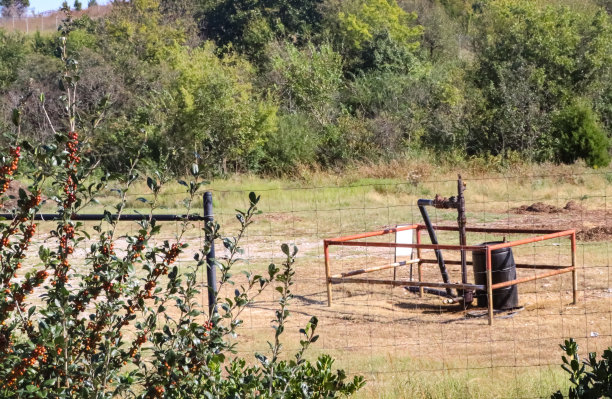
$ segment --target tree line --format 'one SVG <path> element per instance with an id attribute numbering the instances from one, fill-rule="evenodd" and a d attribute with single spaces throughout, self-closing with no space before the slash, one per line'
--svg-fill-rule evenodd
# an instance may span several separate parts
<path id="1" fill-rule="evenodd" d="M 610 164 L 610 137 L 612 133 L 612 2 L 604 0 L 114 0 L 106 17 L 93 20 L 86 15 L 74 20 L 67 44 L 78 62 L 80 95 L 76 100 L 79 130 L 92 147 L 90 157 L 99 159 L 106 171 L 122 171 L 138 152 L 154 167 L 166 166 L 182 174 L 196 158 L 215 173 L 250 172 L 285 175 L 304 165 L 335 169 L 358 162 L 371 162 L 427 154 L 454 159 L 477 156 L 531 161 L 572 163 L 581 159 L 594 168 Z M 61 101 L 65 88 L 58 84 L 60 68 L 56 50 L 61 33 L 28 35 L 0 30 L 0 129 L 8 130 L 14 108 L 20 109 L 21 133 L 42 143 L 56 130 L 63 130 Z"/>

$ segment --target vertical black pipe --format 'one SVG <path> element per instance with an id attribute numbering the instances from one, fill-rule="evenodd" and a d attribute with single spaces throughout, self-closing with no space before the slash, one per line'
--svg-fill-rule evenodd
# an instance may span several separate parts
<path id="1" fill-rule="evenodd" d="M 466 243 L 466 226 L 465 205 L 465 201 L 463 193 L 464 189 L 463 183 L 460 175 L 458 175 L 457 188 L 458 186 L 458 195 L 457 199 L 458 205 L 458 216 L 457 220 L 459 229 L 459 244 L 465 247 Z M 464 249 L 460 251 L 461 259 L 461 267 L 462 283 L 467 284 L 466 253 Z"/>
<path id="2" fill-rule="evenodd" d="M 466 234 L 466 223 L 467 223 L 465 211 L 465 199 L 464 194 L 465 186 L 460 175 L 458 175 L 458 194 L 457 201 L 458 219 L 457 219 L 459 230 L 459 243 L 463 246 L 467 245 Z M 460 251 L 461 259 L 461 267 L 462 283 L 467 284 L 467 278 L 466 253 L 465 249 Z M 464 304 L 470 304 L 473 300 L 473 292 L 470 290 L 466 290 L 461 293 L 464 299 Z"/>
<path id="3" fill-rule="evenodd" d="M 425 207 L 427 205 L 433 205 L 433 201 L 429 200 L 418 200 L 418 206 L 429 234 L 432 244 L 437 245 L 438 243 L 437 237 L 434 230 Z M 442 277 L 444 283 L 449 283 L 450 281 L 449 277 L 444 261 L 442 254 L 439 249 L 434 250 Z M 446 288 L 446 292 L 449 296 L 454 297 L 453 292 L 451 288 Z"/>
<path id="4" fill-rule="evenodd" d="M 205 239 L 207 243 L 210 243 L 210 250 L 206 256 L 207 260 L 207 276 L 208 296 L 209 314 L 211 315 L 217 312 L 216 305 L 216 293 L 217 289 L 216 284 L 215 250 L 214 238 L 209 233 L 207 228 Z M 204 221 L 206 225 L 212 224 L 214 221 L 212 192 L 205 192 L 203 197 L 204 211 Z"/>

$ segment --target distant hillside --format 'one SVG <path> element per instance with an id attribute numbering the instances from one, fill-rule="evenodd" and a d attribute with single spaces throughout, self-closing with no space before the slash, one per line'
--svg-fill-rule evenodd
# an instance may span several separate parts
<path id="1" fill-rule="evenodd" d="M 48 11 L 34 16 L 31 15 L 26 17 L 4 18 L 0 17 L 0 27 L 9 31 L 18 31 L 27 33 L 36 31 L 45 32 L 56 31 L 63 18 L 62 12 L 58 11 Z M 92 18 L 99 18 L 107 15 L 110 10 L 111 5 L 103 5 L 99 6 L 94 6 L 81 11 L 73 11 L 73 15 L 76 17 L 87 15 Z"/>

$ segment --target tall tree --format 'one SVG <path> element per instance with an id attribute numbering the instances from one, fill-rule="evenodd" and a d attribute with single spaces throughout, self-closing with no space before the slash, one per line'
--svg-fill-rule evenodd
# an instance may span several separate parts
<path id="1" fill-rule="evenodd" d="M 253 58 L 257 57 L 268 42 L 275 37 L 283 38 L 296 42 L 302 41 L 312 33 L 320 29 L 322 18 L 320 6 L 324 0 L 221 0 L 214 6 L 201 14 L 200 23 L 202 36 L 213 40 L 220 46 L 225 46 L 231 43 L 233 47 Z"/>
<path id="2" fill-rule="evenodd" d="M 30 5 L 29 0 L 0 0 L 1 15 L 4 17 L 22 16 L 26 13 L 27 9 Z"/>
<path id="3" fill-rule="evenodd" d="M 74 10 L 77 11 L 81 11 L 82 9 L 82 2 L 79 0 L 75 0 L 74 3 Z"/>
<path id="4" fill-rule="evenodd" d="M 610 86 L 610 77 L 612 61 L 612 21 L 604 11 L 577 11 L 570 8 L 539 4 L 528 0 L 501 0 L 487 4 L 478 18 L 478 31 L 475 36 L 474 45 L 477 55 L 473 76 L 481 101 L 474 112 L 473 147 L 478 151 L 504 154 L 510 151 L 529 152 L 538 151 L 527 155 L 546 160 L 554 158 L 555 138 L 550 135 L 551 118 L 570 104 L 576 97 L 583 97 L 589 100 L 592 106 L 599 104 L 601 108 L 607 108 L 610 100 L 603 97 Z M 587 115 L 581 111 L 574 110 L 566 115 Z M 587 123 L 590 118 L 582 117 Z"/>

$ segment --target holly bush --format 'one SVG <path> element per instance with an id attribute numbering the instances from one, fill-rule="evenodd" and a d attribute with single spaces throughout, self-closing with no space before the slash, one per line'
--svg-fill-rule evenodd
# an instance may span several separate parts
<path id="1" fill-rule="evenodd" d="M 0 221 L 0 398 L 244 398 L 248 397 L 289 398 L 330 398 L 352 394 L 363 386 L 364 380 L 359 376 L 349 379 L 342 370 L 333 371 L 333 359 L 323 354 L 313 362 L 306 359 L 305 352 L 316 340 L 317 320 L 314 316 L 301 331 L 300 349 L 292 357 L 282 353 L 282 338 L 289 312 L 297 248 L 283 245 L 284 261 L 281 265 L 270 264 L 266 272 L 261 274 L 246 273 L 240 284 L 233 282 L 231 269 L 239 260 L 241 238 L 257 213 L 258 195 L 250 193 L 248 209 L 236 213 L 241 228 L 235 236 L 222 236 L 220 224 L 209 222 L 204 227 L 207 238 L 202 247 L 192 250 L 193 261 L 179 270 L 176 260 L 188 249 L 186 233 L 194 227 L 189 217 L 203 184 L 198 166 L 194 164 L 190 178 L 179 182 L 186 187 L 186 213 L 174 240 L 157 240 L 162 227 L 153 218 L 162 186 L 167 180 L 162 173 L 154 173 L 145 179 L 151 192 L 150 199 L 142 199 L 150 209 L 149 215 L 138 222 L 136 231 L 123 234 L 118 227 L 134 183 L 142 179 L 137 159 L 133 161 L 126 176 L 96 178 L 96 163 L 86 157 L 88 152 L 76 128 L 79 122 L 77 91 L 79 76 L 78 62 L 67 55 L 66 36 L 61 36 L 58 52 L 65 66 L 61 79 L 67 121 L 64 129 L 54 129 L 54 140 L 37 147 L 20 141 L 20 109 L 14 110 L 15 133 L 8 146 L 0 154 L 0 189 L 4 195 L 13 179 L 21 179 L 20 170 L 26 170 L 29 184 L 14 196 L 3 195 L 2 204 L 15 203 L 10 217 Z M 236 354 L 241 314 L 260 293 L 273 288 L 280 292 L 279 307 L 273 320 L 274 334 L 268 354 L 256 354 L 253 359 L 245 359 Z M 218 306 L 207 309 L 198 304 L 202 289 L 197 277 L 207 265 L 206 257 L 214 240 L 223 243 L 227 256 L 213 260 L 219 271 L 218 286 L 214 293 Z M 110 189 L 118 195 L 117 205 L 104 211 L 104 219 L 90 228 L 72 217 Z M 41 210 L 44 198 L 57 206 L 58 220 L 48 231 L 42 231 L 36 217 Z M 32 241 L 37 231 L 45 240 L 35 249 Z M 41 107 L 45 108 L 45 99 L 41 96 Z"/>
<path id="2" fill-rule="evenodd" d="M 561 367 L 570 375 L 570 381 L 572 385 L 569 389 L 567 398 L 572 399 L 608 398 L 612 397 L 612 347 L 604 350 L 601 360 L 597 360 L 597 355 L 594 351 L 588 354 L 588 360 L 581 362 L 578 353 L 578 345 L 574 339 L 570 338 L 564 344 L 560 346 L 567 356 L 562 356 L 563 364 Z M 559 391 L 551 396 L 551 399 L 563 399 L 564 395 Z"/>

